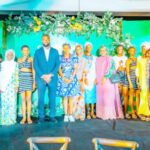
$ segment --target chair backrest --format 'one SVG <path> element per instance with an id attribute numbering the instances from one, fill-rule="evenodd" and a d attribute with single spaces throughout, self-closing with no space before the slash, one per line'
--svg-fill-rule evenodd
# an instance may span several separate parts
<path id="1" fill-rule="evenodd" d="M 30 150 L 39 150 L 38 146 L 35 144 L 63 144 L 60 149 L 61 150 L 67 150 L 67 147 L 68 145 L 71 141 L 72 140 L 68 137 L 29 137 L 27 140 L 27 141 L 29 144 Z"/>
<path id="2" fill-rule="evenodd" d="M 94 150 L 104 150 L 102 146 L 116 147 L 125 148 L 130 148 L 132 150 L 136 150 L 137 147 L 138 149 L 139 145 L 137 142 L 133 141 L 118 140 L 111 139 L 101 138 L 95 138 L 91 141 L 94 143 Z"/>

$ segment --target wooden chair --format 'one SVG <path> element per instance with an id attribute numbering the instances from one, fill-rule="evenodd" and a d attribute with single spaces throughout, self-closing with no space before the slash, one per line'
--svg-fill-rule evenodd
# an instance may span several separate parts
<path id="1" fill-rule="evenodd" d="M 29 144 L 30 150 L 39 150 L 38 146 L 35 144 L 63 144 L 60 149 L 61 150 L 67 150 L 67 147 L 68 145 L 71 141 L 72 140 L 68 137 L 31 137 L 27 139 L 27 141 Z"/>
<path id="2" fill-rule="evenodd" d="M 137 150 L 135 149 L 139 147 L 139 144 L 136 142 L 132 141 L 118 140 L 111 139 L 99 138 L 94 138 L 92 141 L 94 145 L 94 150 L 104 150 L 102 146 L 116 147 L 120 148 L 118 147 L 123 148 L 131 148 L 131 150 Z"/>

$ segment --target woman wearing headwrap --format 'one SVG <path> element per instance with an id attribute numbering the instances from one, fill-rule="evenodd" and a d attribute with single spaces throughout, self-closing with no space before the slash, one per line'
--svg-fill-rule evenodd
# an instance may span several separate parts
<path id="1" fill-rule="evenodd" d="M 118 85 L 116 84 L 111 83 L 110 78 L 113 73 L 115 73 L 115 65 L 113 60 L 112 57 L 108 56 L 107 48 L 104 46 L 102 46 L 99 50 L 100 55 L 101 56 L 96 59 L 96 91 L 97 95 L 96 112 L 96 116 L 104 120 L 113 119 L 122 119 L 124 118 L 123 114 L 122 109 L 119 92 Z"/>
<path id="2" fill-rule="evenodd" d="M 88 42 L 85 45 L 85 50 L 84 57 L 87 61 L 87 72 L 85 76 L 85 85 L 84 98 L 86 106 L 86 115 L 87 119 L 92 119 L 90 118 L 94 119 L 96 118 L 95 111 L 94 106 L 95 108 L 96 98 L 96 86 L 95 82 L 96 78 L 96 72 L 95 68 L 96 56 L 93 56 L 92 53 L 92 44 Z"/>
<path id="3" fill-rule="evenodd" d="M 16 62 L 14 61 L 15 57 L 15 54 L 13 50 L 7 50 L 5 56 L 5 61 L 2 62 L 1 67 L 0 78 L 0 82 L 1 100 L 1 108 L 0 121 L 0 125 L 11 125 L 16 123 L 17 111 L 16 112 L 17 104 L 17 100 L 18 82 L 18 66 Z"/>

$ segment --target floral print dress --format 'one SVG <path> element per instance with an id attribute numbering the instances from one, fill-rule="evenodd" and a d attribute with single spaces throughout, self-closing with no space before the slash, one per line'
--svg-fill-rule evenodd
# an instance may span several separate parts
<path id="1" fill-rule="evenodd" d="M 64 81 L 62 77 L 59 77 L 57 87 L 56 95 L 58 96 L 65 97 L 69 97 L 76 96 L 80 95 L 80 86 L 78 82 L 77 76 L 75 75 L 73 79 L 69 84 Z M 75 57 L 71 55 L 70 54 L 70 58 L 64 58 L 64 56 L 61 56 L 61 61 L 60 59 L 61 64 L 60 66 L 62 70 L 62 74 L 63 73 L 65 78 L 70 79 L 71 76 L 74 70 L 74 65 L 78 63 L 78 61 L 77 57 Z"/>
<path id="2" fill-rule="evenodd" d="M 1 106 L 0 125 L 11 125 L 16 123 L 17 113 L 17 96 L 16 89 L 18 86 L 18 66 L 16 63 L 16 67 L 14 73 L 13 73 L 8 85 L 7 86 L 6 90 L 5 91 L 1 93 Z"/>
<path id="3" fill-rule="evenodd" d="M 80 85 L 80 89 L 81 95 L 77 97 L 76 98 L 75 103 L 74 101 L 76 108 L 74 114 L 75 118 L 77 119 L 84 120 L 85 118 L 85 108 L 84 93 L 84 85 L 85 73 L 87 70 L 87 62 L 85 58 L 83 57 L 79 57 L 77 74 L 78 81 Z"/>

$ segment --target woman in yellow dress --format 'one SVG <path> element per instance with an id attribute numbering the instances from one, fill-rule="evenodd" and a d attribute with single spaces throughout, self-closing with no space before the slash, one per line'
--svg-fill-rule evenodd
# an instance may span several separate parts
<path id="1" fill-rule="evenodd" d="M 141 120 L 143 120 L 150 121 L 150 110 L 148 100 L 148 95 L 150 92 L 148 92 L 149 90 L 149 85 L 148 87 L 149 82 L 147 81 L 147 77 L 148 79 L 150 75 L 149 71 L 150 67 L 149 69 L 150 63 L 150 50 L 146 51 L 146 47 L 144 46 L 142 46 L 142 56 L 138 58 L 137 69 L 137 74 L 140 87 L 140 103 L 138 111 L 138 115 L 140 116 Z"/>

